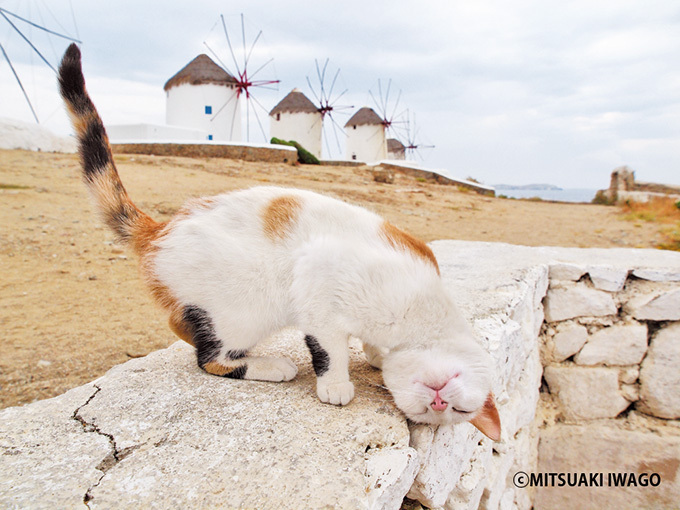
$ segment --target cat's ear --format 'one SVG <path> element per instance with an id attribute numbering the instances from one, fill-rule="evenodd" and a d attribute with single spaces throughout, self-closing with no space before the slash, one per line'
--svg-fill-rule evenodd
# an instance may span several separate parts
<path id="1" fill-rule="evenodd" d="M 477 416 L 469 422 L 488 437 L 495 441 L 499 441 L 501 436 L 501 427 L 499 415 L 495 405 L 495 400 L 493 394 L 490 392 L 481 410 Z"/>

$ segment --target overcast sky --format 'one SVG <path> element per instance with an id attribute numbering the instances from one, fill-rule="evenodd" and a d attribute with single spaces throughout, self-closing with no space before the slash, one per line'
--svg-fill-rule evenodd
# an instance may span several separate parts
<path id="1" fill-rule="evenodd" d="M 572 188 L 606 188 L 611 170 L 625 164 L 634 169 L 639 180 L 680 184 L 680 3 L 676 0 L 472 1 L 364 1 L 318 2 L 257 0 L 220 2 L 197 0 L 190 2 L 0 0 L 0 7 L 82 40 L 85 73 L 91 95 L 106 123 L 165 122 L 164 82 L 197 55 L 209 52 L 203 44 L 206 40 L 233 72 L 226 42 L 215 25 L 224 13 L 234 45 L 240 47 L 240 13 L 245 15 L 247 44 L 262 30 L 250 63 L 250 72 L 273 56 L 274 62 L 257 76 L 279 78 L 279 91 L 255 91 L 256 98 L 269 110 L 295 86 L 313 98 L 305 77 L 315 82 L 315 60 L 330 59 L 329 72 L 342 69 L 335 91 L 349 90 L 336 104 L 375 107 L 368 90 L 378 97 L 378 79 L 384 95 L 391 79 L 388 115 L 406 110 L 416 115 L 417 143 L 436 146 L 424 153 L 424 166 L 441 169 L 458 178 L 473 177 L 488 184 L 545 182 Z M 0 16 L 0 41 L 15 65 L 42 123 L 61 134 L 68 131 L 66 118 L 57 97 L 53 74 Z M 7 64 L 0 54 L 0 116 L 30 120 L 32 116 Z M 67 43 L 9 18 L 30 37 L 55 67 Z M 337 122 L 343 126 L 349 116 L 336 113 Z M 251 138 L 257 139 L 257 126 L 251 121 Z M 261 121 L 268 127 L 267 115 L 258 110 Z"/>

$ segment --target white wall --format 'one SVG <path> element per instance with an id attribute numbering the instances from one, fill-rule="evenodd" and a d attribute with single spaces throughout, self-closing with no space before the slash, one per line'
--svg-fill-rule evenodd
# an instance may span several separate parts
<path id="1" fill-rule="evenodd" d="M 166 111 L 166 123 L 170 125 L 198 129 L 212 135 L 212 139 L 218 141 L 241 141 L 241 126 L 240 103 L 235 96 L 236 90 L 229 87 L 211 84 L 197 85 L 183 84 L 172 88 L 167 92 Z M 206 114 L 206 106 L 211 106 L 212 114 Z M 216 115 L 225 104 L 228 104 L 220 113 Z"/>
<path id="2" fill-rule="evenodd" d="M 376 162 L 387 158 L 387 152 L 385 132 L 383 125 L 361 125 L 357 126 L 348 126 L 346 129 L 347 136 L 346 151 L 346 158 L 349 160 L 354 160 L 366 162 Z"/>
<path id="3" fill-rule="evenodd" d="M 299 143 L 316 157 L 321 159 L 322 143 L 322 121 L 320 113 L 289 113 L 287 112 L 270 116 L 270 136 L 289 141 L 293 140 Z"/>
<path id="4" fill-rule="evenodd" d="M 144 124 L 111 125 L 106 127 L 107 133 L 111 142 L 128 141 L 165 141 L 169 140 L 188 141 L 206 141 L 208 134 L 206 131 L 195 129 L 164 125 Z"/>

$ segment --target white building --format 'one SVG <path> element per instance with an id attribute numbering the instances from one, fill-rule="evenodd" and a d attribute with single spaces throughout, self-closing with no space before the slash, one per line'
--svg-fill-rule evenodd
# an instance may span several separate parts
<path id="1" fill-rule="evenodd" d="M 287 141 L 296 141 L 317 158 L 321 158 L 322 144 L 322 115 L 316 105 L 303 94 L 298 88 L 294 89 L 275 106 L 269 114 L 270 118 L 270 132 L 271 136 Z"/>
<path id="2" fill-rule="evenodd" d="M 387 155 L 388 159 L 393 160 L 405 160 L 405 148 L 404 144 L 397 139 L 391 138 L 387 140 Z"/>
<path id="3" fill-rule="evenodd" d="M 345 125 L 347 137 L 346 148 L 346 155 L 347 159 L 367 162 L 373 162 L 383 160 L 387 158 L 387 146 L 385 134 L 385 127 L 382 119 L 376 114 L 374 110 L 368 107 L 363 107 L 354 114 Z"/>
<path id="4" fill-rule="evenodd" d="M 240 107 L 235 78 L 216 64 L 206 54 L 201 54 L 193 60 L 166 82 L 164 89 L 166 93 L 166 123 L 170 126 L 193 129 L 205 132 L 207 140 L 226 141 L 241 141 L 241 122 Z"/>

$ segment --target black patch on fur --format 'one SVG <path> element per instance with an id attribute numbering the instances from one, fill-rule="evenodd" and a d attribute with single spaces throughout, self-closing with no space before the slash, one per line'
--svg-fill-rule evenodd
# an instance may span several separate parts
<path id="1" fill-rule="evenodd" d="M 214 361 L 218 356 L 222 346 L 222 342 L 217 338 L 212 320 L 206 311 L 199 307 L 191 305 L 184 308 L 183 319 L 188 326 L 192 340 L 196 348 L 197 360 L 198 366 L 202 368 L 209 362 Z"/>
<path id="2" fill-rule="evenodd" d="M 330 358 L 326 350 L 322 348 L 315 337 L 311 335 L 305 335 L 305 342 L 312 356 L 312 362 L 315 373 L 317 377 L 320 377 L 328 371 L 330 363 Z"/>
<path id="3" fill-rule="evenodd" d="M 78 115 L 82 116 L 90 112 L 94 111 L 94 106 L 87 94 L 85 88 L 85 80 L 82 72 L 81 57 L 80 51 L 76 44 L 72 43 L 65 52 L 60 65 L 58 73 L 58 79 L 62 98 L 70 105 L 73 112 Z"/>
<path id="4" fill-rule="evenodd" d="M 237 379 L 244 379 L 245 376 L 247 371 L 247 366 L 248 365 L 244 364 L 225 374 L 224 377 L 228 378 Z"/>
<path id="5" fill-rule="evenodd" d="M 85 178 L 89 181 L 93 181 L 93 177 L 106 171 L 109 166 L 112 162 L 112 157 L 109 148 L 105 129 L 100 118 L 90 120 L 85 131 L 79 139 L 81 160 Z"/>
<path id="6" fill-rule="evenodd" d="M 229 350 L 231 351 L 227 351 L 227 357 L 232 360 L 236 360 L 244 358 L 247 354 L 247 350 Z"/>

